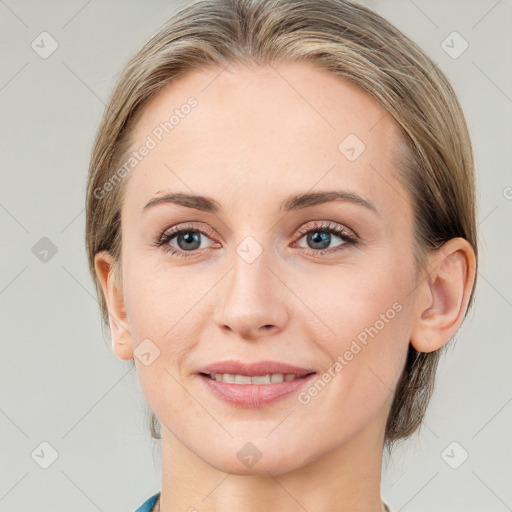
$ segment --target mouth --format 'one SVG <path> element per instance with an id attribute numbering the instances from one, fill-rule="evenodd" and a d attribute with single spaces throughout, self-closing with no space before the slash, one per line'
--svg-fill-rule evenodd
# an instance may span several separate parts
<path id="1" fill-rule="evenodd" d="M 216 381 L 228 384 L 245 385 L 253 384 L 254 385 L 267 385 L 276 383 L 289 382 L 312 375 L 317 372 L 312 372 L 301 375 L 299 375 L 292 373 L 274 373 L 262 375 L 247 375 L 241 374 L 219 373 L 212 374 L 204 373 L 199 374 L 203 376 Z"/>
<path id="2" fill-rule="evenodd" d="M 242 363 L 238 361 L 226 361 L 213 364 L 200 369 L 197 373 L 201 380 L 209 391 L 217 398 L 237 407 L 254 408 L 259 408 L 286 397 L 290 397 L 302 387 L 312 381 L 317 372 L 311 369 L 279 362 L 265 361 L 254 363 Z"/>
<path id="3" fill-rule="evenodd" d="M 279 376 L 283 374 L 283 379 L 291 380 L 294 377 L 302 377 L 316 372 L 316 370 L 287 363 L 269 360 L 253 362 L 244 362 L 237 360 L 228 360 L 213 363 L 198 369 L 197 373 L 212 377 L 216 380 L 218 375 L 239 377 L 239 384 L 249 383 L 242 377 L 256 377 L 265 378 L 269 375 L 274 377 L 278 383 Z M 261 382 L 266 384 L 266 381 Z"/>

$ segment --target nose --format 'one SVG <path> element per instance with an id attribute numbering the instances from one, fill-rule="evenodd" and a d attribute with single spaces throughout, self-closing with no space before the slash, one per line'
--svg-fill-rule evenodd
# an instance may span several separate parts
<path id="1" fill-rule="evenodd" d="M 232 269 L 223 281 L 222 285 L 217 287 L 216 306 L 214 320 L 221 329 L 235 333 L 240 337 L 249 340 L 254 340 L 281 332 L 286 326 L 289 316 L 286 301 L 286 288 L 277 275 L 274 269 L 269 266 L 269 259 L 264 251 L 255 261 L 246 260 L 238 254 L 234 254 Z"/>

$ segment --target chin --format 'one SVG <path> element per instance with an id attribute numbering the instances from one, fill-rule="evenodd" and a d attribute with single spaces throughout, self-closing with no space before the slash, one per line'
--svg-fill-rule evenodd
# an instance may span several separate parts
<path id="1" fill-rule="evenodd" d="M 219 459 L 214 457 L 210 460 L 204 460 L 209 464 L 216 469 L 226 473 L 242 476 L 275 476 L 288 473 L 300 468 L 301 467 L 293 453 L 289 455 L 289 460 L 285 461 L 281 460 L 273 460 L 273 458 L 263 460 L 263 457 L 251 467 L 247 466 L 238 460 L 231 459 L 224 461 L 219 461 Z"/>
<path id="2" fill-rule="evenodd" d="M 242 441 L 238 440 L 233 441 L 233 446 L 220 446 L 213 452 L 209 451 L 198 454 L 207 464 L 220 471 L 242 476 L 259 476 L 278 475 L 288 473 L 298 469 L 310 461 L 315 459 L 314 454 L 306 454 L 303 448 L 297 449 L 292 445 L 285 447 L 281 441 L 277 447 L 267 439 L 256 439 L 252 442 L 246 439 Z"/>

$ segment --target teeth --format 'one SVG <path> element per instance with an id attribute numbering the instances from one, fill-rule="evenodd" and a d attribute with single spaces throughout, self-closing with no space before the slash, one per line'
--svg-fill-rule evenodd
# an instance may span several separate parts
<path id="1" fill-rule="evenodd" d="M 271 374 L 256 376 L 252 376 L 229 374 L 218 374 L 210 375 L 210 378 L 227 383 L 244 385 L 249 384 L 263 384 L 280 383 L 284 381 L 291 381 L 298 377 L 294 374 L 284 374 Z"/>
<path id="2" fill-rule="evenodd" d="M 237 384 L 251 384 L 251 377 L 249 376 L 239 375 L 235 375 L 234 378 L 234 383 Z"/>

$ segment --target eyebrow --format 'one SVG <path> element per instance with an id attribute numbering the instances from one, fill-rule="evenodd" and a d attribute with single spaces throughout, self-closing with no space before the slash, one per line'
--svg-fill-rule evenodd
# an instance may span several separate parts
<path id="1" fill-rule="evenodd" d="M 325 203 L 337 201 L 346 202 L 362 206 L 378 215 L 380 214 L 372 202 L 364 198 L 353 192 L 340 190 L 333 191 L 311 192 L 293 195 L 287 198 L 281 205 L 281 209 L 288 211 L 297 210 Z M 152 198 L 143 208 L 143 212 L 159 204 L 174 204 L 211 213 L 218 213 L 222 211 L 221 205 L 215 199 L 205 196 L 181 193 L 168 193 Z"/>
<path id="2" fill-rule="evenodd" d="M 281 208 L 287 211 L 301 209 L 320 204 L 337 201 L 349 202 L 366 208 L 372 211 L 378 215 L 379 212 L 372 202 L 353 192 L 340 190 L 333 191 L 328 191 L 305 193 L 289 197 L 281 206 Z"/>

